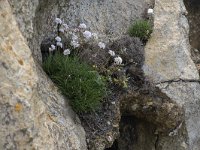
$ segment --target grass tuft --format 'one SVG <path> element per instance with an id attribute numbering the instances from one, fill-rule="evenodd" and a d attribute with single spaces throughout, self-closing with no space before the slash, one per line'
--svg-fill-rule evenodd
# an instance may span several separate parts
<path id="1" fill-rule="evenodd" d="M 141 39 L 140 40 L 144 41 L 148 40 L 148 39 L 150 36 L 152 32 L 152 27 L 150 23 L 148 22 L 150 21 L 143 20 L 140 20 L 136 21 L 130 28 L 129 26 L 128 33 L 129 35 L 133 37 L 137 37 Z"/>
<path id="2" fill-rule="evenodd" d="M 67 57 L 62 54 L 58 53 L 54 54 L 56 55 L 51 55 L 45 60 L 43 64 L 43 68 L 52 80 L 58 87 L 63 94 L 70 99 L 70 102 L 73 108 L 76 112 L 86 112 L 94 110 L 99 106 L 101 101 L 105 95 L 106 93 L 106 83 L 100 75 L 90 66 L 83 62 L 80 62 L 78 58 L 74 57 Z"/>

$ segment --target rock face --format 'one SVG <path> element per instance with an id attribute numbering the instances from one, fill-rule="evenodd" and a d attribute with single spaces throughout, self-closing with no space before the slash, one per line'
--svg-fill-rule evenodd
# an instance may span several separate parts
<path id="1" fill-rule="evenodd" d="M 198 80 L 199 76 L 195 66 L 190 56 L 190 48 L 188 36 L 189 32 L 189 28 L 187 20 L 185 16 L 186 10 L 184 6 L 182 1 L 171 1 L 167 2 L 163 1 L 157 1 L 155 4 L 155 14 L 154 27 L 154 31 L 146 47 L 146 50 L 144 70 L 147 76 L 152 77 L 152 80 L 157 83 L 165 81 L 182 79 L 183 80 Z"/>
<path id="2" fill-rule="evenodd" d="M 50 150 L 57 149 L 69 149 L 86 150 L 85 133 L 81 125 L 79 120 L 65 101 L 65 98 L 58 93 L 57 89 L 45 75 L 38 65 L 32 58 L 31 51 L 27 45 L 26 41 L 19 30 L 16 22 L 8 2 L 5 0 L 0 1 L 0 34 L 1 32 L 0 41 L 0 95 L 0 148 L 5 150 L 10 149 L 41 149 L 45 150 L 50 149 Z"/>
<path id="3" fill-rule="evenodd" d="M 185 109 L 185 119 L 184 117 L 185 126 L 188 136 L 184 138 L 188 140 L 188 147 L 184 144 L 185 149 L 198 150 L 200 146 L 200 139 L 199 135 L 200 129 L 199 125 L 200 121 L 200 117 L 199 106 L 200 100 L 199 96 L 200 90 L 199 77 L 198 72 L 191 58 L 189 41 L 188 36 L 189 32 L 188 27 L 188 23 L 186 17 L 185 18 L 186 11 L 182 1 L 176 1 L 172 0 L 168 1 L 160 0 L 155 2 L 155 12 L 154 31 L 151 38 L 147 44 L 145 51 L 145 59 L 146 57 L 144 68 L 145 75 L 151 80 L 169 97 L 181 107 Z M 184 125 L 181 127 L 179 128 L 184 128 Z"/>
<path id="4" fill-rule="evenodd" d="M 121 34 L 126 33 L 128 26 L 135 20 L 143 16 L 147 8 L 154 6 L 153 0 L 92 0 L 61 0 L 57 1 L 49 0 L 0 0 L 0 91 L 0 149 L 62 149 L 72 149 L 83 150 L 87 149 L 85 135 L 84 131 L 76 114 L 72 111 L 65 98 L 61 96 L 54 85 L 43 72 L 37 61 L 41 62 L 40 44 L 47 38 L 54 36 L 55 27 L 54 20 L 58 16 L 70 25 L 76 25 L 82 22 L 86 23 L 91 30 L 97 32 L 103 40 L 120 38 Z M 185 7 L 182 0 L 160 0 L 155 1 L 154 31 L 150 39 L 145 48 L 145 60 L 143 68 L 144 73 L 150 83 L 158 89 L 158 95 L 154 97 L 144 93 L 144 95 L 134 95 L 123 104 L 124 109 L 129 116 L 123 116 L 121 128 L 122 135 L 118 140 L 118 150 L 129 149 L 144 150 L 148 149 L 157 150 L 199 150 L 200 144 L 200 114 L 199 110 L 200 102 L 200 89 L 198 72 L 191 58 L 189 41 L 188 36 L 189 33 Z M 101 150 L 105 149 L 105 144 L 97 148 Z M 134 140 L 133 144 L 128 140 Z M 114 139 L 109 141 L 110 145 Z M 32 54 L 37 58 L 33 59 Z M 126 139 L 128 135 L 131 139 Z M 193 0 L 192 3 L 197 2 Z"/>
<path id="5" fill-rule="evenodd" d="M 98 33 L 104 40 L 110 38 L 115 38 L 126 32 L 130 24 L 135 20 L 139 18 L 143 15 L 145 15 L 146 9 L 153 6 L 153 0 L 145 0 L 141 1 L 137 0 L 105 0 L 95 0 L 91 2 L 90 0 L 76 0 L 78 1 L 70 0 L 61 0 L 57 1 L 49 0 L 45 1 L 41 0 L 33 0 L 35 1 L 27 0 L 22 0 L 18 1 L 14 0 L 9 0 L 13 8 L 13 10 L 19 24 L 20 29 L 27 40 L 28 40 L 29 46 L 32 50 L 34 55 L 41 61 L 40 45 L 43 40 L 53 34 L 56 28 L 54 21 L 56 17 L 59 17 L 67 23 L 73 26 L 75 26 L 82 22 L 86 23 L 91 31 Z"/>

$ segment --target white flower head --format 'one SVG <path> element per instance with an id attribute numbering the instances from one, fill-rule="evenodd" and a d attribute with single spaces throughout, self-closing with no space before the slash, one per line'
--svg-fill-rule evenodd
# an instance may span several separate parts
<path id="1" fill-rule="evenodd" d="M 63 44 L 60 42 L 58 42 L 55 44 L 61 48 L 63 48 Z"/>
<path id="2" fill-rule="evenodd" d="M 49 52 L 51 52 L 55 50 L 50 47 L 49 50 Z"/>
<path id="3" fill-rule="evenodd" d="M 89 31 L 85 31 L 84 30 L 83 35 L 86 39 L 90 39 L 92 37 L 92 33 Z"/>
<path id="4" fill-rule="evenodd" d="M 98 38 L 98 37 L 97 33 L 92 33 L 93 38 L 97 40 Z"/>
<path id="5" fill-rule="evenodd" d="M 99 42 L 98 45 L 101 49 L 105 49 L 105 43 L 101 42 Z"/>
<path id="6" fill-rule="evenodd" d="M 72 46 L 75 48 L 79 47 L 80 45 L 78 42 L 73 40 L 74 41 L 71 41 L 70 45 L 71 43 L 71 47 Z"/>
<path id="7" fill-rule="evenodd" d="M 78 40 L 78 36 L 74 34 L 72 34 L 72 40 L 74 41 Z"/>
<path id="8" fill-rule="evenodd" d="M 61 40 L 61 37 L 58 36 L 54 39 L 58 42 L 61 42 L 62 38 Z"/>
<path id="9" fill-rule="evenodd" d="M 112 56 L 115 56 L 115 52 L 111 50 L 110 49 L 108 53 Z"/>
<path id="10" fill-rule="evenodd" d="M 56 48 L 56 46 L 52 44 L 51 47 L 51 49 L 55 50 Z"/>
<path id="11" fill-rule="evenodd" d="M 127 48 L 125 46 L 122 51 L 127 52 Z"/>
<path id="12" fill-rule="evenodd" d="M 68 30 L 69 28 L 70 27 L 66 24 L 63 24 L 64 30 Z"/>
<path id="13" fill-rule="evenodd" d="M 80 29 L 76 28 L 72 30 L 75 32 L 78 32 L 79 30 Z"/>
<path id="14" fill-rule="evenodd" d="M 81 23 L 79 26 L 79 28 L 84 29 L 88 28 L 87 27 L 84 23 Z"/>
<path id="15" fill-rule="evenodd" d="M 60 18 L 56 18 L 55 20 L 56 24 L 62 24 L 62 20 Z"/>
<path id="16" fill-rule="evenodd" d="M 65 55 L 69 55 L 70 53 L 70 49 L 67 49 L 63 51 L 64 56 Z"/>
<path id="17" fill-rule="evenodd" d="M 62 28 L 61 28 L 58 30 L 62 33 L 64 33 L 64 29 Z"/>
<path id="18" fill-rule="evenodd" d="M 118 56 L 119 57 L 115 57 L 114 60 L 114 64 L 118 65 L 122 64 L 122 58 Z"/>
<path id="19" fill-rule="evenodd" d="M 147 14 L 149 15 L 153 15 L 154 14 L 154 10 L 150 8 L 147 10 Z"/>

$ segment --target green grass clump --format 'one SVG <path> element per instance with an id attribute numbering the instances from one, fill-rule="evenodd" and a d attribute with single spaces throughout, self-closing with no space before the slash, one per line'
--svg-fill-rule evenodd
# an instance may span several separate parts
<path id="1" fill-rule="evenodd" d="M 152 32 L 152 27 L 150 23 L 148 21 L 144 20 L 139 20 L 135 22 L 128 30 L 128 34 L 133 37 L 137 37 L 141 39 L 142 40 L 147 40 L 150 36 Z"/>
<path id="2" fill-rule="evenodd" d="M 91 67 L 85 63 L 84 62 L 80 62 L 78 58 L 74 57 L 73 58 L 64 56 L 63 54 L 56 53 L 55 55 L 51 55 L 45 60 L 43 64 L 43 68 L 45 71 L 50 77 L 55 84 L 56 84 L 63 94 L 69 98 L 72 106 L 75 111 L 78 112 L 87 112 L 93 110 L 95 110 L 99 105 L 101 100 L 102 100 L 106 93 L 106 84 L 105 82 L 99 74 Z"/>

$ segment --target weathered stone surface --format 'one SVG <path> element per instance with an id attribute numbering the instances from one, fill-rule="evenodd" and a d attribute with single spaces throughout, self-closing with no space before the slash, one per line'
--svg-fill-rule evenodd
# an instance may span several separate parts
<path id="1" fill-rule="evenodd" d="M 190 48 L 188 36 L 188 28 L 189 28 L 187 20 L 185 16 L 186 12 L 184 5 L 182 0 L 176 0 L 178 1 L 172 0 L 167 1 L 165 0 L 160 0 L 155 2 L 155 11 L 154 30 L 152 36 L 146 46 L 145 51 L 145 60 L 144 71 L 146 76 L 151 80 L 155 82 L 159 82 L 164 81 L 181 79 L 185 80 L 194 79 L 198 80 L 199 76 L 195 66 L 190 56 Z"/>
<path id="2" fill-rule="evenodd" d="M 160 89 L 158 88 L 153 89 L 152 87 L 146 87 L 149 89 L 140 89 L 139 92 L 131 91 L 127 92 L 126 94 L 122 96 L 121 105 L 122 114 L 127 115 L 132 115 L 136 117 L 147 121 L 155 125 L 156 125 L 157 129 L 158 132 L 162 132 L 167 133 L 174 129 L 178 126 L 183 122 L 184 111 L 183 111 L 182 107 L 170 99 L 166 94 L 162 93 Z"/>
<path id="3" fill-rule="evenodd" d="M 16 18 L 18 25 L 19 28 L 22 33 L 22 34 L 28 42 L 28 45 L 32 51 L 34 55 L 39 57 L 42 54 L 35 53 L 38 52 L 40 49 L 40 47 L 34 37 L 35 37 L 35 31 L 34 27 L 35 25 L 34 21 L 36 10 L 37 9 L 39 4 L 39 0 L 8 0 L 12 8 L 12 11 Z"/>
<path id="4" fill-rule="evenodd" d="M 9 0 L 21 31 L 23 35 L 28 42 L 29 48 L 17 27 L 6 0 L 0 0 L 0 60 L 0 98 L 2 99 L 0 103 L 0 145 L 0 149 L 29 149 L 33 148 L 38 149 L 86 149 L 84 132 L 76 116 L 65 102 L 63 97 L 58 93 L 56 88 L 44 74 L 38 64 L 34 62 L 31 55 L 30 48 L 36 58 L 41 60 L 40 45 L 43 40 L 53 35 L 55 28 L 54 21 L 55 17 L 60 17 L 67 23 L 71 25 L 76 25 L 81 22 L 85 22 L 92 31 L 98 32 L 103 40 L 110 38 L 118 38 L 125 33 L 130 23 L 141 16 L 145 12 L 149 5 L 153 6 L 152 1 L 148 0 L 143 1 L 137 0 L 93 0 L 95 1 L 87 0 L 58 0 Z M 186 12 L 182 0 L 160 0 L 155 2 L 155 11 L 154 32 L 145 49 L 145 60 L 144 71 L 148 79 L 157 83 L 167 81 L 157 86 L 168 96 L 161 103 L 157 102 L 158 99 L 146 96 L 138 98 L 133 96 L 130 104 L 139 103 L 141 112 L 133 114 L 145 120 L 145 121 L 135 123 L 142 126 L 134 128 L 138 133 L 139 140 L 134 142 L 130 149 L 134 148 L 140 150 L 143 145 L 145 149 L 150 148 L 157 150 L 198 150 L 200 146 L 199 137 L 199 100 L 199 83 L 178 82 L 174 83 L 172 82 L 180 79 L 187 80 L 199 80 L 198 73 L 190 57 L 190 47 L 188 37 L 188 24 L 187 20 L 184 16 Z M 162 125 L 162 120 L 165 127 L 172 128 L 170 133 L 156 133 L 157 125 Z M 185 114 L 182 126 L 179 127 L 179 114 L 182 114 L 181 107 L 185 110 Z M 152 106 L 160 108 L 155 110 L 153 114 L 146 114 L 145 110 L 151 110 Z M 165 113 L 158 112 L 167 112 L 172 106 L 179 106 L 169 112 L 170 115 L 165 118 Z M 105 149 L 105 143 L 99 142 L 99 149 Z M 131 105 L 130 109 L 138 109 L 137 105 Z M 170 104 L 166 108 L 164 104 Z M 149 121 L 152 127 L 149 129 Z M 126 139 L 121 139 L 122 143 Z M 172 83 L 168 84 L 169 79 Z M 122 137 L 126 138 L 126 134 Z M 178 134 L 174 136 L 168 135 Z M 148 141 L 148 146 L 145 145 Z"/>
<path id="5" fill-rule="evenodd" d="M 86 149 L 85 134 L 77 116 L 74 113 L 66 102 L 64 97 L 60 95 L 53 83 L 49 80 L 40 68 L 34 61 L 31 54 L 31 51 L 27 45 L 26 41 L 19 30 L 11 11 L 10 6 L 7 0 L 1 0 L 0 3 L 0 57 L 0 127 L 0 149 L 16 149 L 20 150 L 25 149 L 37 149 L 46 150 L 63 149 L 84 150 Z"/>
<path id="6" fill-rule="evenodd" d="M 92 0 L 94 1 L 88 0 L 76 0 L 78 1 L 70 0 L 58 0 L 60 1 L 48 0 L 45 1 L 41 0 L 32 0 L 34 1 L 26 0 L 9 0 L 13 7 L 14 14 L 16 15 L 17 20 L 20 25 L 20 29 L 24 35 L 28 40 L 29 45 L 35 56 L 41 61 L 40 45 L 43 40 L 50 35 L 53 34 L 56 28 L 54 21 L 56 17 L 59 17 L 67 23 L 73 26 L 77 26 L 78 24 L 82 22 L 86 23 L 90 30 L 94 32 L 99 33 L 99 36 L 105 40 L 109 38 L 116 38 L 127 32 L 127 29 L 131 23 L 135 20 L 140 18 L 145 15 L 147 9 L 153 6 L 153 0 L 145 0 L 141 1 L 137 0 L 105 0 Z"/>
<path id="7" fill-rule="evenodd" d="M 165 1 L 167 0 L 160 0 L 155 2 L 155 12 L 154 31 L 145 49 L 145 64 L 143 69 L 147 78 L 154 82 L 172 101 L 176 102 L 179 106 L 183 108 L 185 112 L 184 125 L 176 128 L 172 133 L 177 130 L 181 130 L 185 132 L 178 133 L 179 139 L 186 139 L 181 142 L 181 147 L 185 149 L 199 150 L 200 144 L 199 140 L 200 140 L 199 134 L 200 130 L 199 128 L 200 124 L 200 114 L 199 110 L 200 102 L 199 96 L 200 90 L 199 77 L 198 72 L 191 58 L 190 51 L 190 47 L 188 37 L 188 23 L 186 17 L 185 18 L 186 11 L 182 0 L 177 1 L 173 0 Z M 157 149 L 167 149 L 168 147 L 166 143 L 165 145 Z M 181 149 L 181 148 L 174 145 L 177 149 Z M 165 138 L 160 140 L 166 142 Z M 186 131 L 183 130 L 185 127 Z M 187 145 L 188 142 L 189 148 Z M 186 134 L 182 133 L 186 132 Z M 169 139 L 168 143 L 170 143 Z"/>
<path id="8" fill-rule="evenodd" d="M 91 2 L 90 0 L 80 1 L 82 0 L 77 1 L 73 1 L 71 0 L 69 3 L 69 8 L 67 12 L 67 16 L 61 12 L 61 16 L 65 19 L 65 15 L 68 22 L 73 25 L 78 23 L 77 20 L 81 22 L 86 22 L 93 32 L 94 31 L 95 31 L 104 36 L 108 36 L 111 38 L 118 36 L 120 36 L 127 32 L 127 29 L 130 25 L 134 21 L 141 18 L 141 16 L 144 16 L 148 8 L 153 5 L 153 1 L 151 0 L 145 0 L 141 1 L 137 0 L 114 0 L 116 1 L 110 0 L 94 0 Z"/>
<path id="9" fill-rule="evenodd" d="M 188 134 L 189 141 L 190 147 L 193 150 L 198 150 L 200 146 L 200 84 L 195 82 L 187 83 L 189 82 L 185 82 L 179 81 L 181 82 L 168 83 L 160 84 L 159 86 L 162 90 L 165 93 L 173 100 L 175 101 L 185 109 L 185 121 L 186 127 Z"/>

